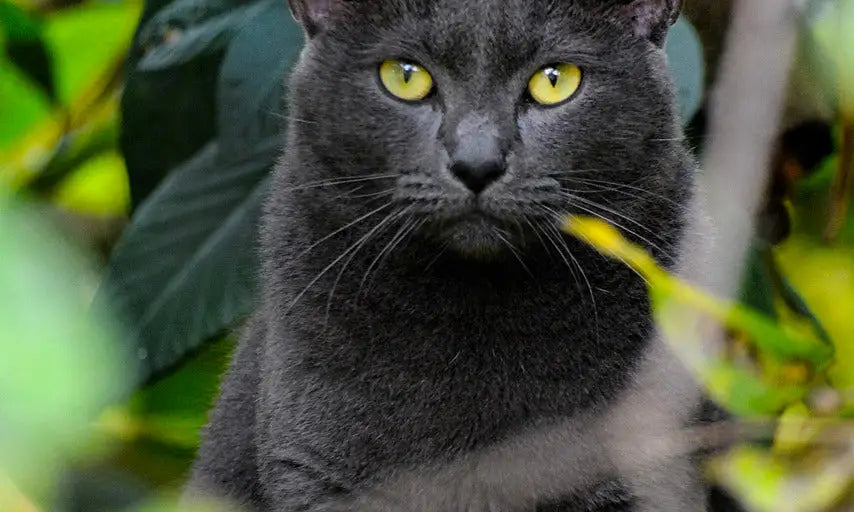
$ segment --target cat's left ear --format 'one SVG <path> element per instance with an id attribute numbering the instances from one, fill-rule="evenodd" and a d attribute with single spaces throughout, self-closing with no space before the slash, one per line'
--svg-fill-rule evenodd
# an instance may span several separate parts
<path id="1" fill-rule="evenodd" d="M 659 46 L 663 46 L 668 31 L 671 25 L 675 23 L 678 18 L 681 7 L 681 0 L 630 0 L 617 8 L 617 14 L 621 23 L 630 28 L 636 36 L 648 39 Z"/>
<path id="2" fill-rule="evenodd" d="M 343 0 L 287 0 L 292 14 L 296 20 L 302 25 L 309 37 L 314 36 L 324 28 L 329 19 L 330 15 L 336 7 L 339 7 Z"/>

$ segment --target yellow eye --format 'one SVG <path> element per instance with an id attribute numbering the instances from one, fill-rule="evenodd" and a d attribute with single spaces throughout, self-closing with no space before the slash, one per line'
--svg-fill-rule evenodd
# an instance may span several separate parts
<path id="1" fill-rule="evenodd" d="M 433 88 L 433 80 L 431 75 L 420 65 L 409 62 L 397 60 L 387 60 L 381 64 L 379 72 L 381 83 L 391 94 L 405 101 L 420 101 L 427 97 Z"/>
<path id="2" fill-rule="evenodd" d="M 579 67 L 568 63 L 561 63 L 547 66 L 536 72 L 529 81 L 528 90 L 534 100 L 543 105 L 555 105 L 563 102 L 570 98 L 580 87 L 582 76 L 582 72 Z"/>

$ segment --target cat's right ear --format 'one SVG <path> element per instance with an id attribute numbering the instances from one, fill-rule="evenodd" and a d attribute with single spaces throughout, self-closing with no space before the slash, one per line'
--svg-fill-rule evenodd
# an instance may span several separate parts
<path id="1" fill-rule="evenodd" d="M 648 39 L 662 47 L 670 26 L 676 22 L 681 8 L 681 0 L 620 0 L 617 10 L 617 16 L 621 24 L 630 28 L 636 36 Z"/>
<path id="2" fill-rule="evenodd" d="M 303 27 L 310 38 L 323 30 L 333 9 L 343 2 L 340 0 L 288 0 L 288 4 L 293 16 Z"/>

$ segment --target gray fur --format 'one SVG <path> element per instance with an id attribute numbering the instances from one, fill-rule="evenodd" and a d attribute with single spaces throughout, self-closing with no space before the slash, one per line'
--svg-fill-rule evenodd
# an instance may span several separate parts
<path id="1" fill-rule="evenodd" d="M 215 493 L 264 511 L 321 510 L 413 469 L 481 460 L 473 474 L 489 481 L 489 457 L 509 445 L 534 454 L 528 464 L 549 458 L 532 443 L 557 425 L 563 463 L 578 461 L 576 479 L 562 473 L 566 487 L 506 480 L 498 469 L 492 491 L 530 490 L 532 502 L 550 510 L 704 510 L 705 492 L 689 459 L 680 458 L 649 468 L 633 452 L 650 432 L 678 432 L 700 405 L 696 387 L 655 336 L 644 284 L 634 273 L 556 231 L 556 213 L 598 214 L 611 220 L 670 268 L 676 268 L 694 207 L 695 164 L 684 147 L 658 31 L 672 20 L 675 2 L 567 0 L 290 0 L 297 18 L 305 24 L 309 42 L 290 80 L 291 118 L 285 152 L 277 167 L 262 229 L 264 302 L 242 338 L 194 468 L 190 491 Z M 437 91 L 421 104 L 403 103 L 383 91 L 377 80 L 377 65 L 387 58 L 407 58 L 423 64 L 433 75 Z M 583 87 L 571 101 L 551 109 L 535 105 L 524 96 L 528 79 L 539 67 L 566 60 L 584 69 Z M 448 171 L 461 146 L 479 144 L 488 133 L 504 166 L 502 178 L 476 196 Z M 463 488 L 454 504 L 430 503 L 434 510 L 476 508 Z"/>

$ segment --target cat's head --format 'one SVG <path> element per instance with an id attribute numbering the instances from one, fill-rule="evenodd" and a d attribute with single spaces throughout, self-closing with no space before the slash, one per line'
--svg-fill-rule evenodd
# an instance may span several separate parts
<path id="1" fill-rule="evenodd" d="M 479 257 L 510 252 L 537 243 L 556 244 L 555 218 L 568 212 L 602 216 L 643 240 L 652 241 L 682 199 L 678 190 L 687 163 L 662 46 L 667 31 L 678 13 L 678 0 L 289 0 L 293 14 L 306 30 L 308 43 L 291 81 L 291 145 L 294 160 L 304 164 L 287 170 L 291 186 L 302 186 L 343 222 L 365 218 L 364 226 L 386 221 L 377 234 L 422 234 L 463 254 Z"/>

